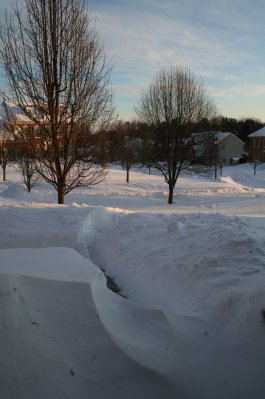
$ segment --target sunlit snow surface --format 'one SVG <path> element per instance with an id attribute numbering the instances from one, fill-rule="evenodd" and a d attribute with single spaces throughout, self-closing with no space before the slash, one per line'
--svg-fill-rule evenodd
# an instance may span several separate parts
<path id="1" fill-rule="evenodd" d="M 0 343 L 0 395 L 5 399 L 84 398 L 101 399 L 109 398 L 222 399 L 263 399 L 265 389 L 265 285 L 265 168 L 259 166 L 255 177 L 252 167 L 247 164 L 223 168 L 223 175 L 217 179 L 182 176 L 177 183 L 173 205 L 167 205 L 167 187 L 162 177 L 138 169 L 131 172 L 129 185 L 125 181 L 125 172 L 116 167 L 110 168 L 107 180 L 96 187 L 76 191 L 66 196 L 66 205 L 56 205 L 56 192 L 44 183 L 27 193 L 16 165 L 9 166 L 7 173 L 8 182 L 0 182 Z M 107 289 L 105 277 L 101 269 L 114 278 L 125 298 Z"/>

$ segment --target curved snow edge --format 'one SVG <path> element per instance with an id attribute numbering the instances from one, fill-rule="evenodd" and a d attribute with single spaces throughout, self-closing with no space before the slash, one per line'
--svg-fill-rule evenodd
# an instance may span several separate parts
<path id="1" fill-rule="evenodd" d="M 173 366 L 176 367 L 176 360 L 174 346 L 174 337 L 173 332 L 169 323 L 163 312 L 159 310 L 149 309 L 121 297 L 111 291 L 107 288 L 105 276 L 102 273 L 91 285 L 92 296 L 99 315 L 102 322 L 114 342 L 130 357 L 138 363 L 149 369 L 165 375 L 171 370 Z"/>

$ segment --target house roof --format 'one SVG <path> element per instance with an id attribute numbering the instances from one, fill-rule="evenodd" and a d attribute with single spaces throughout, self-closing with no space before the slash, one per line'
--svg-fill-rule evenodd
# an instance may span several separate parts
<path id="1" fill-rule="evenodd" d="M 230 136 L 231 136 L 236 140 L 242 144 L 245 145 L 245 142 L 238 137 L 238 136 L 231 132 L 216 132 L 216 137 L 220 140 L 218 141 L 222 141 L 226 138 Z"/>
<path id="2" fill-rule="evenodd" d="M 220 131 L 214 133 L 215 138 L 216 138 L 220 141 L 224 140 L 227 137 L 231 134 L 233 133 L 227 132 L 218 132 Z"/>
<path id="3" fill-rule="evenodd" d="M 252 137 L 265 137 L 265 127 L 264 127 L 260 129 L 253 133 L 252 133 L 249 135 L 247 136 L 251 138 Z"/>
<path id="4" fill-rule="evenodd" d="M 239 137 L 234 134 L 230 132 L 212 131 L 205 131 L 207 132 L 199 133 L 193 133 L 194 136 L 202 134 L 206 135 L 206 138 L 209 134 L 209 137 L 212 137 L 212 139 L 216 139 L 221 142 L 227 138 L 227 137 L 231 136 L 233 137 L 244 145 L 245 144 Z"/>
<path id="5" fill-rule="evenodd" d="M 214 137 L 218 139 L 219 141 L 223 141 L 225 139 L 230 136 L 234 137 L 234 138 L 243 144 L 245 144 L 240 138 L 233 133 L 231 132 L 223 132 L 218 131 L 214 132 L 210 132 L 214 134 Z"/>
<path id="6" fill-rule="evenodd" d="M 20 122 L 33 123 L 30 119 L 24 112 L 20 106 L 12 102 L 6 102 L 5 107 L 2 103 L 0 106 L 0 124 L 2 124 L 9 114 L 9 116 L 16 119 L 16 122 Z"/>

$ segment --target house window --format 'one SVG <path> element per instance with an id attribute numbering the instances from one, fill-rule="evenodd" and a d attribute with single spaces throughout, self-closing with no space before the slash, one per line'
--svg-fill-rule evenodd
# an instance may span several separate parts
<path id="1" fill-rule="evenodd" d="M 36 138 L 41 137 L 41 132 L 39 127 L 34 127 L 34 135 Z"/>
<path id="2" fill-rule="evenodd" d="M 223 151 L 226 151 L 227 150 L 227 146 L 225 145 L 223 145 L 222 148 Z"/>

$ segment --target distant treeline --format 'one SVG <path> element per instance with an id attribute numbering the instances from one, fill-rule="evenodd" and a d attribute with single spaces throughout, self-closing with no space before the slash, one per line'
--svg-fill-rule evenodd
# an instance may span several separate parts
<path id="1" fill-rule="evenodd" d="M 258 119 L 252 118 L 243 118 L 239 119 L 222 116 L 218 116 L 209 120 L 205 119 L 200 122 L 194 127 L 195 131 L 201 132 L 202 131 L 213 131 L 230 132 L 236 135 L 242 140 L 246 142 L 248 135 L 256 131 L 265 126 L 265 124 Z"/>

